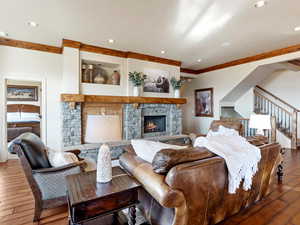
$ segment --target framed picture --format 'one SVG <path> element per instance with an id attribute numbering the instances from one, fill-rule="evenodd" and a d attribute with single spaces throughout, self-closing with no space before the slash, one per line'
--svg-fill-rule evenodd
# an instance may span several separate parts
<path id="1" fill-rule="evenodd" d="M 8 85 L 7 88 L 7 101 L 38 101 L 38 86 L 32 86 L 14 85 Z"/>
<path id="2" fill-rule="evenodd" d="M 145 92 L 160 93 L 169 93 L 170 91 L 169 73 L 170 72 L 156 69 L 145 69 L 144 72 L 145 73 L 147 77 L 144 83 L 144 87 L 143 91 Z"/>
<path id="3" fill-rule="evenodd" d="M 195 115 L 199 117 L 213 117 L 213 88 L 207 88 L 205 89 L 199 89 L 195 90 Z"/>

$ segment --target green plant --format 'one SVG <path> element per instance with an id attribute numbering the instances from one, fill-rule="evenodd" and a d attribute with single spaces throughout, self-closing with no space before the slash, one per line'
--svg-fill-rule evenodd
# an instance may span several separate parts
<path id="1" fill-rule="evenodd" d="M 141 72 L 137 72 L 136 71 L 132 72 L 129 72 L 129 79 L 133 84 L 133 85 L 137 87 L 142 85 L 143 83 L 144 85 L 144 80 L 146 79 L 146 75 Z"/>
<path id="2" fill-rule="evenodd" d="M 173 89 L 177 90 L 175 89 L 180 89 L 181 88 L 183 84 L 183 80 L 179 79 L 178 81 L 175 77 L 172 77 L 171 80 L 171 84 L 173 88 Z"/>

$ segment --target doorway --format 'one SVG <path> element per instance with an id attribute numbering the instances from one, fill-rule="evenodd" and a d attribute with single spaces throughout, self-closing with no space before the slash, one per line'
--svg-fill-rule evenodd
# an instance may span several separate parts
<path id="1" fill-rule="evenodd" d="M 43 91 L 44 90 L 45 82 L 37 80 L 25 80 L 9 78 L 4 80 L 4 120 L 3 118 L 4 126 L 3 145 L 1 157 L 3 161 L 18 157 L 14 154 L 10 154 L 8 150 L 10 145 L 14 139 L 24 133 L 29 132 L 33 133 L 38 136 L 45 140 L 45 124 L 43 119 L 45 110 L 44 108 L 45 104 L 45 99 Z"/>

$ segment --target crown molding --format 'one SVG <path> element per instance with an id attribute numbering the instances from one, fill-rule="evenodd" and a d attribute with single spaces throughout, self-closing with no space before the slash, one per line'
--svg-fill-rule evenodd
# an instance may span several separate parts
<path id="1" fill-rule="evenodd" d="M 127 54 L 128 53 L 118 50 L 117 50 L 106 48 L 101 47 L 92 45 L 88 45 L 88 44 L 81 43 L 80 51 L 85 51 L 95 53 L 107 55 L 113 56 L 126 58 Z"/>
<path id="2" fill-rule="evenodd" d="M 181 61 L 178 61 L 170 59 L 158 57 L 153 56 L 149 55 L 143 54 L 132 52 L 127 52 L 127 58 L 137 59 L 145 61 L 154 62 L 158 63 L 171 65 L 180 67 L 181 65 Z"/>
<path id="3" fill-rule="evenodd" d="M 83 51 L 91 52 L 101 54 L 114 56 L 126 58 L 138 59 L 140 60 L 158 63 L 172 65 L 180 67 L 182 62 L 174 60 L 165 58 L 157 57 L 149 55 L 133 52 L 127 52 L 113 49 L 105 48 L 97 46 L 81 43 L 81 45 L 80 50 Z"/>
<path id="4" fill-rule="evenodd" d="M 270 58 L 295 52 L 300 51 L 300 44 L 296 44 L 298 45 L 289 46 L 284 48 L 278 49 L 272 51 L 266 52 L 252 56 L 242 58 L 228 62 L 221 64 L 205 68 L 197 70 L 197 74 L 199 74 L 209 72 L 226 68 L 239 65 L 257 61 L 264 59 Z"/>
<path id="5" fill-rule="evenodd" d="M 198 71 L 196 70 L 185 68 L 180 68 L 180 72 L 185 73 L 194 74 L 198 74 Z"/>
<path id="6" fill-rule="evenodd" d="M 75 49 L 80 49 L 81 45 L 81 42 L 73 41 L 74 40 L 63 39 L 62 42 L 62 48 L 66 47 L 77 48 Z"/>
<path id="7" fill-rule="evenodd" d="M 53 53 L 58 54 L 62 54 L 62 48 L 54 46 L 47 45 L 30 42 L 25 41 L 15 40 L 7 38 L 0 38 L 0 45 L 13 47 L 40 51 Z"/>
<path id="8" fill-rule="evenodd" d="M 63 39 L 62 43 L 62 47 L 59 47 L 36 43 L 0 37 L 0 45 L 21 48 L 40 51 L 53 53 L 58 54 L 62 54 L 64 47 L 68 47 L 75 48 L 79 49 L 80 51 L 84 51 L 113 56 L 125 58 L 139 59 L 140 60 L 158 63 L 176 66 L 180 67 L 181 63 L 180 61 L 164 58 L 149 55 L 133 52 L 128 52 L 106 48 L 101 47 L 92 45 L 85 44 L 80 42 L 66 39 Z M 300 51 L 300 44 L 296 45 L 290 46 L 284 48 L 278 49 L 272 51 L 266 52 L 256 55 L 243 58 L 201 69 L 197 70 L 190 69 L 186 68 L 180 68 L 180 72 L 192 74 L 200 74 L 238 65 L 244 64 L 260 60 L 291 53 L 295 52 Z"/>

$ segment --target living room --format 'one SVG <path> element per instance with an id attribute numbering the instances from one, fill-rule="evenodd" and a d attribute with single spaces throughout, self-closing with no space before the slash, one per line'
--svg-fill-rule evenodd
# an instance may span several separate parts
<path id="1" fill-rule="evenodd" d="M 35 1 L 19 2 L 13 0 L 2 4 L 0 28 L 0 124 L 0 224 L 151 224 L 155 225 L 238 224 L 300 224 L 298 203 L 300 199 L 298 178 L 300 174 L 298 146 L 300 145 L 298 86 L 300 82 L 299 3 L 289 0 L 283 3 L 278 0 L 230 2 L 206 1 L 155 1 L 143 2 L 134 0 L 123 2 L 105 1 Z M 241 169 L 252 164 L 243 176 L 235 174 L 240 182 L 232 181 L 234 166 L 239 165 Z M 232 153 L 235 157 L 228 157 L 237 144 L 229 148 L 231 139 L 243 146 Z"/>

